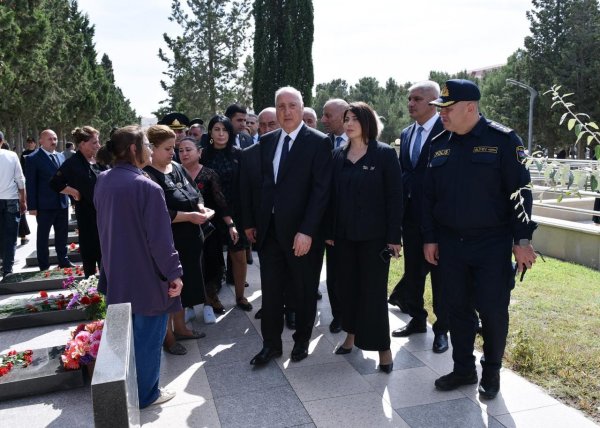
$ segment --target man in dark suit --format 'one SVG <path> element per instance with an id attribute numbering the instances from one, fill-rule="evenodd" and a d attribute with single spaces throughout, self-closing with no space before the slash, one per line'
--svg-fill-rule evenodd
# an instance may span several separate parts
<path id="1" fill-rule="evenodd" d="M 339 147 L 347 144 L 348 138 L 344 132 L 343 119 L 344 113 L 348 107 L 348 103 L 342 99 L 330 99 L 323 105 L 323 113 L 321 118 L 321 122 L 324 126 L 330 139 L 332 150 Z M 329 326 L 330 333 L 339 333 L 342 329 L 341 317 L 342 313 L 340 293 L 339 287 L 336 285 L 337 281 L 335 266 L 335 261 L 336 251 L 335 246 L 325 245 L 326 255 L 326 281 L 328 294 L 333 318 Z"/>
<path id="2" fill-rule="evenodd" d="M 284 291 L 292 293 L 296 315 L 296 330 L 293 336 L 295 342 L 291 355 L 292 361 L 300 361 L 308 356 L 308 347 L 316 314 L 316 293 L 319 281 L 320 264 L 318 247 L 314 242 L 324 239 L 319 234 L 323 215 L 329 200 L 331 173 L 331 157 L 330 144 L 326 135 L 305 125 L 302 120 L 304 107 L 300 91 L 290 87 L 285 87 L 278 90 L 275 95 L 277 117 L 282 129 L 261 136 L 259 145 L 261 153 L 261 183 L 259 208 L 255 212 L 254 225 L 251 221 L 243 226 L 256 236 L 256 244 L 261 262 L 262 314 L 261 329 L 263 340 L 263 348 L 250 362 L 254 365 L 261 365 L 282 354 L 281 334 L 283 329 Z M 252 207 L 246 202 L 242 212 L 252 211 Z M 291 279 L 291 284 L 287 288 L 284 283 Z"/>
<path id="3" fill-rule="evenodd" d="M 251 136 L 247 133 L 246 127 L 247 109 L 239 104 L 230 104 L 225 111 L 225 116 L 229 118 L 233 126 L 236 136 L 235 145 L 243 149 L 247 148 L 254 144 L 254 141 Z"/>
<path id="4" fill-rule="evenodd" d="M 55 240 L 55 247 L 60 267 L 74 267 L 67 255 L 68 215 L 68 199 L 67 195 L 56 193 L 49 186 L 50 179 L 54 176 L 60 166 L 65 160 L 63 154 L 56 151 L 57 143 L 57 137 L 54 131 L 48 129 L 41 132 L 39 140 L 40 148 L 33 153 L 26 157 L 26 177 L 27 203 L 30 215 L 36 215 L 37 225 L 37 257 L 40 270 L 46 270 L 50 268 L 48 243 L 50 230 L 54 226 Z"/>
<path id="5" fill-rule="evenodd" d="M 436 268 L 425 260 L 423 250 L 423 242 L 421 230 L 423 183 L 429 157 L 430 140 L 444 130 L 435 106 L 427 104 L 439 97 L 440 88 L 437 83 L 430 81 L 415 83 L 409 90 L 408 104 L 409 116 L 416 121 L 401 132 L 400 159 L 402 171 L 404 202 L 403 231 L 404 263 L 405 271 L 403 277 L 390 295 L 389 302 L 401 306 L 412 318 L 406 326 L 392 332 L 393 337 L 406 337 L 414 333 L 426 333 L 427 312 L 424 308 L 423 295 L 427 273 L 431 272 L 433 306 L 437 319 L 433 326 L 435 336 L 432 350 L 437 353 L 445 352 L 448 348 L 448 316 Z"/>

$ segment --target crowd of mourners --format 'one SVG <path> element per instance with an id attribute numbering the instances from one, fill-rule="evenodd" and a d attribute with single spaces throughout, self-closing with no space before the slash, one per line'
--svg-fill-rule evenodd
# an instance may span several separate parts
<path id="1" fill-rule="evenodd" d="M 3 277 L 11 275 L 17 235 L 25 245 L 28 229 L 24 212 L 36 215 L 39 270 L 50 269 L 48 239 L 53 227 L 59 267 L 73 266 L 67 252 L 69 200 L 74 205 L 85 277 L 99 274 L 99 287 L 108 304 L 131 303 L 140 408 L 172 399 L 174 393 L 159 387 L 161 351 L 176 355 L 187 353 L 183 340 L 204 338 L 205 333 L 190 328 L 189 321 L 201 313 L 205 324 L 212 324 L 226 309 L 218 296 L 223 283 L 234 285 L 236 307 L 246 312 L 255 310 L 245 296 L 247 265 L 253 263 L 252 248 L 258 252 L 263 306 L 254 315 L 261 320 L 262 348 L 249 363 L 259 367 L 282 355 L 283 325 L 294 329 L 291 361 L 306 359 L 316 315 L 321 267 L 326 259 L 327 287 L 333 317 L 329 331 L 347 334 L 334 353 L 343 356 L 355 348 L 379 352 L 379 371 L 389 374 L 393 369 L 388 311 L 388 302 L 411 316 L 409 324 L 390 333 L 395 338 L 426 332 L 428 315 L 423 300 L 426 275 L 431 274 L 435 315 L 433 351 L 439 353 L 449 350 L 449 332 L 453 347 L 454 370 L 434 382 L 437 389 L 448 390 L 478 382 L 472 345 L 478 330 L 484 338 L 483 372 L 478 390 L 483 397 L 494 398 L 500 389 L 500 370 L 508 327 L 508 305 L 517 270 L 523 273 L 536 261 L 531 239 L 536 224 L 530 221 L 531 195 L 523 145 L 515 132 L 482 116 L 478 110 L 479 88 L 467 80 L 449 80 L 442 91 L 434 81 L 419 82 L 409 89 L 408 107 L 413 123 L 401 132 L 399 155 L 393 147 L 377 140 L 383 127 L 376 112 L 367 103 L 332 99 L 324 105 L 321 120 L 328 134 L 317 131 L 317 113 L 304 105 L 301 93 L 289 86 L 275 92 L 275 104 L 256 115 L 235 103 L 207 122 L 173 112 L 145 130 L 137 125 L 114 129 L 104 145 L 97 130 L 87 125 L 72 131 L 76 152 L 57 152 L 58 135 L 49 128 L 40 133 L 39 144 L 29 138 L 21 160 L 8 150 L 0 150 L 0 205 L 2 216 Z M 389 297 L 387 291 L 390 259 L 404 254 L 404 275 Z M 523 201 L 515 208 L 509 196 L 519 190 Z"/>

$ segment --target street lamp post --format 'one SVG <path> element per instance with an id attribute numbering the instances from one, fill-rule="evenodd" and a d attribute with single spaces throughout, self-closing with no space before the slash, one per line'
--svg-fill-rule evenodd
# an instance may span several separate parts
<path id="1" fill-rule="evenodd" d="M 538 92 L 533 88 L 523 83 L 513 79 L 509 78 L 505 80 L 508 83 L 528 90 L 530 94 L 529 116 L 528 133 L 528 153 L 531 157 L 532 151 L 533 118 L 534 104 L 535 99 L 538 95 Z"/>

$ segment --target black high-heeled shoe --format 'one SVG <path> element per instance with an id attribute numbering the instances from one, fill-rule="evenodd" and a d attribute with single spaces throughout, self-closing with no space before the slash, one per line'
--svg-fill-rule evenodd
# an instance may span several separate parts
<path id="1" fill-rule="evenodd" d="M 335 353 L 337 355 L 343 355 L 351 353 L 352 349 L 352 348 L 347 349 L 340 345 L 336 350 Z"/>
<path id="2" fill-rule="evenodd" d="M 386 364 L 380 364 L 379 366 L 379 370 L 385 373 L 390 374 L 393 370 L 393 361 L 392 363 Z"/>

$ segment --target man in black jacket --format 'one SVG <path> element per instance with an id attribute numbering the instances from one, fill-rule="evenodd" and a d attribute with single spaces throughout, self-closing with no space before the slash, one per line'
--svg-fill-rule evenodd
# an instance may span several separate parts
<path id="1" fill-rule="evenodd" d="M 431 279 L 434 311 L 437 319 L 433 326 L 435 336 L 432 350 L 437 353 L 442 353 L 448 350 L 448 316 L 439 279 L 435 267 L 425 261 L 423 250 L 423 241 L 421 231 L 423 182 L 428 162 L 431 139 L 444 130 L 435 106 L 427 104 L 439 97 L 440 88 L 436 82 L 425 81 L 414 84 L 409 90 L 408 105 L 409 115 L 416 121 L 401 132 L 400 161 L 402 167 L 404 204 L 403 229 L 404 263 L 404 275 L 390 296 L 389 303 L 403 306 L 405 310 L 412 318 L 407 325 L 392 332 L 393 337 L 406 337 L 412 334 L 426 332 L 427 312 L 424 307 L 423 293 L 427 274 L 431 273 Z"/>
<path id="2" fill-rule="evenodd" d="M 329 200 L 331 172 L 331 151 L 327 136 L 305 125 L 302 120 L 304 106 L 300 92 L 292 87 L 285 87 L 278 90 L 275 95 L 277 117 L 282 129 L 264 135 L 260 140 L 261 162 L 261 173 L 260 204 L 253 223 L 244 224 L 245 228 L 256 234 L 256 244 L 261 262 L 261 285 L 263 294 L 261 331 L 263 336 L 263 348 L 250 362 L 254 365 L 261 365 L 282 354 L 281 334 L 283 329 L 284 288 L 292 293 L 296 312 L 296 330 L 293 336 L 295 342 L 291 355 L 292 361 L 300 361 L 308 356 L 308 346 L 316 314 L 316 293 L 320 270 L 319 253 L 312 241 L 323 239 L 319 234 L 323 215 Z M 246 203 L 243 207 L 243 212 L 251 211 L 252 207 Z M 292 283 L 288 288 L 284 285 L 290 278 Z"/>

